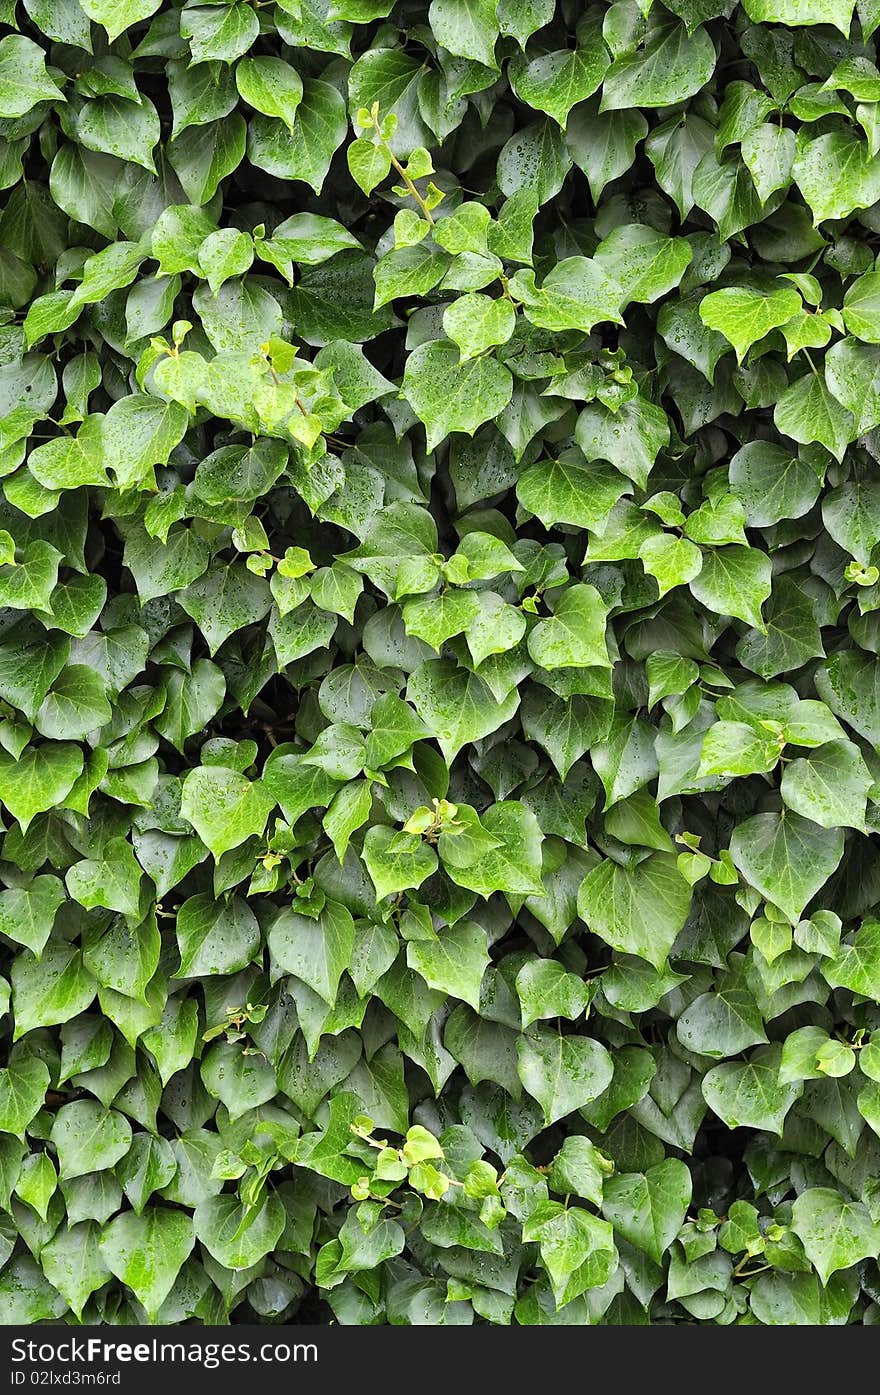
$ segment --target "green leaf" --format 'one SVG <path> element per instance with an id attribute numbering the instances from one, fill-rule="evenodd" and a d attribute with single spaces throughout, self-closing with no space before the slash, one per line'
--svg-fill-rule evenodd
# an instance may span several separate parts
<path id="1" fill-rule="evenodd" d="M 101 439 L 104 458 L 109 464 L 118 488 L 125 489 L 142 485 L 149 487 L 155 466 L 166 464 L 172 448 L 182 439 L 188 423 L 188 414 L 178 403 L 162 401 L 154 397 L 136 394 L 124 397 L 110 408 L 102 424 Z"/>
<path id="2" fill-rule="evenodd" d="M 538 1241 L 542 1262 L 549 1276 L 556 1304 L 562 1306 L 590 1290 L 599 1288 L 607 1282 L 618 1262 L 611 1225 L 584 1209 L 576 1208 L 568 1209 L 558 1202 L 542 1201 L 529 1216 L 523 1229 L 524 1240 Z"/>
<path id="3" fill-rule="evenodd" d="M 792 1208 L 792 1229 L 801 1241 L 808 1258 L 815 1267 L 823 1284 L 827 1284 L 829 1277 L 836 1271 L 847 1268 L 866 1258 L 876 1258 L 880 1249 L 880 1229 L 873 1221 L 867 1207 L 858 1201 L 847 1201 L 838 1191 L 825 1187 L 810 1187 L 796 1198 Z"/>
<path id="4" fill-rule="evenodd" d="M 29 949 L 35 956 L 39 956 L 50 936 L 57 911 L 65 899 L 64 887 L 59 878 L 49 875 L 38 876 L 25 887 L 11 887 L 0 893 L 0 933 Z"/>
<path id="5" fill-rule="evenodd" d="M 781 287 L 770 292 L 746 287 L 730 287 L 707 294 L 700 303 L 699 314 L 704 325 L 722 334 L 734 347 L 738 361 L 742 362 L 749 348 L 776 328 L 792 318 L 801 308 L 802 302 L 796 290 Z"/>
<path id="6" fill-rule="evenodd" d="M 470 4 L 462 0 L 432 0 L 429 11 L 429 22 L 438 42 L 452 54 L 494 68 L 495 64 L 494 48 L 499 30 L 495 4 L 490 0 L 471 0 Z"/>
<path id="7" fill-rule="evenodd" d="M 0 1071 L 0 1132 L 12 1134 L 24 1140 L 26 1129 L 43 1105 L 50 1078 L 48 1069 L 44 1062 L 35 1057 L 24 1057 Z"/>
<path id="8" fill-rule="evenodd" d="M 691 900 L 691 887 L 679 872 L 674 855 L 653 852 L 642 863 L 626 868 L 606 858 L 586 876 L 578 895 L 578 913 L 590 929 L 614 949 L 646 960 L 658 970 L 664 966 L 669 952 L 687 917 Z"/>
<path id="9" fill-rule="evenodd" d="M 193 1222 L 189 1216 L 178 1210 L 158 1206 L 147 1208 L 141 1216 L 129 1211 L 114 1218 L 103 1230 L 100 1243 L 101 1257 L 111 1272 L 132 1291 L 149 1315 L 155 1315 L 173 1287 L 176 1278 L 194 1245 Z"/>
<path id="10" fill-rule="evenodd" d="M 480 852 L 476 860 L 471 861 L 472 848 L 461 851 L 459 838 L 445 840 L 441 850 L 446 870 L 456 883 L 487 898 L 496 890 L 511 895 L 543 895 L 542 868 L 542 832 L 534 814 L 517 801 L 501 801 L 489 808 L 481 821 L 483 833 L 491 836 L 495 846 L 486 846 L 486 839 L 479 840 Z"/>
<path id="11" fill-rule="evenodd" d="M 854 992 L 875 1000 L 880 999 L 880 923 L 872 919 L 866 919 L 849 944 L 842 945 L 830 963 L 823 965 L 823 975 L 832 986 L 847 988 Z"/>
<path id="12" fill-rule="evenodd" d="M 842 459 L 848 444 L 855 434 L 855 424 L 852 416 L 831 393 L 825 379 L 811 372 L 793 382 L 780 397 L 774 410 L 774 421 L 779 431 L 804 445 L 817 440 L 838 460 Z"/>
<path id="13" fill-rule="evenodd" d="M 348 909 L 330 900 L 315 920 L 291 910 L 284 910 L 275 919 L 269 932 L 270 952 L 280 968 L 302 980 L 331 1007 L 335 1004 L 340 979 L 350 960 L 355 937 L 354 923 Z"/>
<path id="14" fill-rule="evenodd" d="M 702 1093 L 707 1103 L 717 1116 L 730 1128 L 745 1127 L 764 1130 L 781 1135 L 786 1115 L 804 1087 L 800 1084 L 779 1082 L 779 1068 L 782 1047 L 777 1045 L 758 1048 L 747 1062 L 726 1062 L 714 1067 L 702 1078 Z"/>
<path id="15" fill-rule="evenodd" d="M 517 97 L 529 107 L 548 113 L 564 130 L 572 107 L 590 97 L 600 86 L 610 64 L 610 59 L 594 14 L 587 14 L 578 25 L 577 48 L 553 51 L 528 61 L 524 55 L 515 57 L 510 66 L 510 80 Z"/>
<path id="16" fill-rule="evenodd" d="M 799 920 L 804 909 L 836 869 L 843 855 L 844 835 L 840 828 L 830 834 L 815 823 L 797 813 L 786 811 L 780 814 L 768 813 L 753 815 L 738 826 L 730 840 L 730 852 L 734 863 L 746 880 L 793 923 Z"/>
<path id="17" fill-rule="evenodd" d="M 771 568 L 769 558 L 757 549 L 741 546 L 728 546 L 704 554 L 702 570 L 690 583 L 691 592 L 699 602 L 717 614 L 736 616 L 763 632 L 765 627 L 760 608 L 771 593 Z"/>
<path id="18" fill-rule="evenodd" d="M 630 302 L 652 303 L 678 286 L 692 259 L 692 248 L 685 239 L 664 237 L 652 228 L 637 223 L 616 229 L 603 239 L 596 251 L 595 259 L 611 279 L 623 288 L 625 294 L 624 305 Z"/>
<path id="19" fill-rule="evenodd" d="M 7 118 L 22 117 L 41 101 L 65 101 L 64 96 L 46 71 L 45 55 L 42 49 L 30 39 L 18 34 L 11 34 L 0 40 L 0 116 Z"/>
<path id="20" fill-rule="evenodd" d="M 226 1194 L 206 1198 L 197 1205 L 192 1222 L 198 1239 L 217 1264 L 228 1270 L 245 1270 L 256 1264 L 276 1246 L 285 1227 L 286 1215 L 284 1207 L 278 1197 L 270 1193 L 265 1194 L 258 1208 L 253 1212 L 248 1213 L 233 1194 Z"/>
<path id="21" fill-rule="evenodd" d="M 51 544 L 41 540 L 36 540 L 24 546 L 21 559 L 17 562 L 5 562 L 0 565 L 0 604 L 15 610 L 47 610 L 50 606 L 51 595 L 56 585 L 61 554 Z"/>
<path id="22" fill-rule="evenodd" d="M 446 659 L 424 661 L 410 678 L 407 688 L 407 696 L 428 731 L 438 742 L 445 758 L 450 763 L 463 746 L 490 734 L 513 716 L 518 705 L 518 697 L 515 691 L 499 702 L 482 678 L 459 667 Z M 0 762 L 0 798 L 2 798 L 2 762 Z"/>
<path id="23" fill-rule="evenodd" d="M 803 142 L 793 163 L 792 174 L 812 212 L 815 226 L 827 219 L 843 218 L 855 210 L 873 204 L 880 195 L 880 161 L 870 153 L 867 143 L 853 132 L 835 131 Z"/>
<path id="24" fill-rule="evenodd" d="M 563 523 L 586 527 L 601 533 L 614 505 L 628 489 L 627 481 L 614 470 L 600 464 L 586 465 L 575 459 L 560 459 L 538 462 L 527 467 L 520 475 L 516 486 L 517 496 L 523 506 L 538 517 L 545 526 Z"/>
<path id="25" fill-rule="evenodd" d="M 111 42 L 128 28 L 153 14 L 158 7 L 156 0 L 79 0 L 88 18 L 104 27 Z"/>
<path id="26" fill-rule="evenodd" d="M 848 741 L 835 741 L 820 746 L 808 757 L 792 761 L 784 770 L 781 785 L 782 798 L 789 809 L 826 829 L 845 827 L 864 828 L 865 802 L 873 780 L 857 746 Z"/>
<path id="27" fill-rule="evenodd" d="M 57 1152 L 60 1178 L 76 1177 L 113 1167 L 128 1151 L 133 1136 L 129 1121 L 119 1111 L 107 1109 L 95 1100 L 79 1100 L 63 1106 L 54 1117 L 50 1137 Z"/>
<path id="28" fill-rule="evenodd" d="M 84 738 L 110 721 L 112 713 L 101 678 L 86 665 L 68 665 L 57 677 L 37 712 L 34 721 L 36 729 L 42 736 L 57 741 L 67 741 Z"/>
<path id="29" fill-rule="evenodd" d="M 248 838 L 262 833 L 274 800 L 259 782 L 252 782 L 239 772 L 220 766 L 191 768 L 183 780 L 181 814 L 190 822 L 216 859 Z"/>
<path id="30" fill-rule="evenodd" d="M 478 1012 L 480 1004 L 480 987 L 489 959 L 485 932 L 479 925 L 469 921 L 463 921 L 445 930 L 434 940 L 411 941 L 407 946 L 407 964 L 433 989 L 468 1003 Z"/>
<path id="31" fill-rule="evenodd" d="M 447 307 L 443 317 L 443 330 L 445 335 L 459 347 L 462 362 L 476 357 L 493 346 L 506 343 L 514 332 L 516 317 L 514 308 L 509 300 L 476 294 L 459 296 Z"/>
<path id="32" fill-rule="evenodd" d="M 768 1042 L 759 1010 L 750 992 L 734 982 L 728 987 L 723 987 L 716 993 L 702 994 L 692 1002 L 678 1020 L 677 1033 L 680 1042 L 690 1051 L 717 1059 L 737 1055 L 748 1047 Z"/>
<path id="33" fill-rule="evenodd" d="M 642 1173 L 625 1173 L 608 1179 L 603 1187 L 602 1211 L 617 1233 L 659 1265 L 683 1223 L 691 1199 L 692 1189 L 691 1176 L 685 1164 L 677 1159 L 670 1158 Z"/>
<path id="34" fill-rule="evenodd" d="M 859 277 L 849 286 L 843 299 L 842 314 L 847 330 L 858 339 L 869 344 L 880 343 L 880 274 L 872 271 Z"/>
<path id="35" fill-rule="evenodd" d="M 547 1126 L 593 1100 L 608 1087 L 613 1074 L 610 1054 L 600 1043 L 589 1038 L 576 1036 L 565 1037 L 549 1031 L 538 1030 L 517 1038 L 517 1070 L 525 1089 L 541 1106 Z"/>
<path id="36" fill-rule="evenodd" d="M 369 829 L 364 840 L 363 858 L 379 900 L 407 889 L 415 889 L 437 869 L 437 855 L 419 836 L 404 832 L 396 832 L 384 826 L 375 826 Z"/>
<path id="37" fill-rule="evenodd" d="M 87 1220 L 58 1230 L 40 1252 L 40 1265 L 46 1277 L 78 1317 L 92 1293 L 100 1289 L 111 1277 L 111 1272 L 103 1258 L 100 1247 L 100 1228 L 95 1220 Z"/>
<path id="38" fill-rule="evenodd" d="M 85 908 L 105 907 L 130 917 L 137 917 L 139 913 L 142 870 L 127 839 L 119 837 L 109 840 L 102 850 L 101 859 L 84 859 L 70 868 L 65 877 L 68 893 Z"/>
<path id="39" fill-rule="evenodd" d="M 280 58 L 266 57 L 243 57 L 236 66 L 235 79 L 239 93 L 246 102 L 257 111 L 280 120 L 293 132 L 295 115 L 303 96 L 303 82 L 296 69 Z"/>
<path id="40" fill-rule="evenodd" d="M 458 347 L 449 342 L 437 340 L 420 345 L 408 358 L 403 381 L 403 391 L 413 409 L 426 428 L 428 450 L 434 450 L 451 432 L 460 431 L 472 435 L 480 425 L 498 415 L 509 402 L 513 388 L 512 376 L 507 368 L 489 356 L 460 363 Z"/>
<path id="41" fill-rule="evenodd" d="M 245 968 L 258 953 L 260 945 L 260 929 L 254 914 L 242 898 L 233 897 L 224 905 L 217 905 L 211 896 L 202 894 L 188 898 L 178 909 L 176 923 L 176 933 L 181 962 L 177 976 L 199 978 L 214 974 L 231 974 Z"/>
<path id="42" fill-rule="evenodd" d="M 670 440 L 669 420 L 663 410 L 639 396 L 625 403 L 614 413 L 600 404 L 591 404 L 584 408 L 577 421 L 575 436 L 578 444 L 589 461 L 598 460 L 607 461 L 643 488 L 660 451 L 668 445 Z"/>
<path id="43" fill-rule="evenodd" d="M 25 831 L 36 815 L 61 803 L 70 792 L 83 769 L 83 756 L 80 748 L 71 743 L 59 742 L 34 748 L 30 746 L 17 760 L 4 751 L 0 751 L 0 800 Z"/>
<path id="44" fill-rule="evenodd" d="M 666 106 L 683 101 L 695 93 L 711 79 L 716 60 L 715 48 L 707 31 L 700 26 L 691 34 L 678 22 L 656 26 L 647 43 L 641 50 L 618 57 L 606 75 L 603 85 L 601 111 L 643 107 L 653 108 Z"/>
<path id="45" fill-rule="evenodd" d="M 574 255 L 556 263 L 537 288 L 533 271 L 519 271 L 510 281 L 511 294 L 524 303 L 526 317 L 535 327 L 559 332 L 574 328 L 588 334 L 596 324 L 605 321 L 621 323 L 620 310 L 624 294 L 622 287 L 608 275 L 598 261 Z"/>
<path id="46" fill-rule="evenodd" d="M 516 976 L 515 987 L 521 1010 L 523 1027 L 527 1028 L 535 1021 L 558 1017 L 576 1019 L 586 1010 L 591 997 L 590 989 L 577 975 L 568 971 L 555 960 L 536 959 L 525 963 Z"/>
<path id="47" fill-rule="evenodd" d="M 770 442 L 755 440 L 745 444 L 731 460 L 729 468 L 730 487 L 744 506 L 748 526 L 764 528 L 787 518 L 799 518 L 810 509 L 818 496 L 825 468 L 814 464 L 811 456 L 800 457 L 791 451 Z"/>
<path id="48" fill-rule="evenodd" d="M 540 621 L 530 632 L 527 640 L 529 653 L 535 662 L 548 669 L 564 667 L 610 666 L 605 639 L 606 612 L 599 592 L 591 585 L 577 585 L 564 590 L 556 603 L 552 618 Z"/>

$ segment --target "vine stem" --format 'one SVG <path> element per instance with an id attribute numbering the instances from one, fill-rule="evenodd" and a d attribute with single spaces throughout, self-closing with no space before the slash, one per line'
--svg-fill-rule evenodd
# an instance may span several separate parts
<path id="1" fill-rule="evenodd" d="M 403 181 L 409 193 L 417 203 L 425 219 L 432 228 L 436 224 L 423 196 L 419 192 L 415 184 L 403 166 L 391 150 L 387 142 L 383 140 L 382 143 L 387 151 L 392 166 Z M 381 137 L 381 131 L 377 119 L 373 115 L 373 124 L 376 131 Z"/>

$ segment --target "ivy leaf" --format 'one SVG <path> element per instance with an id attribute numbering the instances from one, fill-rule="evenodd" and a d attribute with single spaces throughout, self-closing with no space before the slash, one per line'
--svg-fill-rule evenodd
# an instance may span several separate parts
<path id="1" fill-rule="evenodd" d="M 552 1032 L 538 1030 L 517 1039 L 518 1074 L 526 1090 L 541 1106 L 547 1126 L 593 1100 L 607 1088 L 614 1074 L 610 1055 L 600 1043 L 589 1038 L 577 1036 L 565 1037 Z"/>
<path id="2" fill-rule="evenodd" d="M 243 57 L 236 66 L 235 83 L 241 96 L 251 107 L 267 116 L 280 119 L 293 134 L 295 116 L 303 96 L 303 82 L 296 69 L 282 59 L 265 56 L 257 57 Z"/>
<path id="3" fill-rule="evenodd" d="M 590 929 L 614 949 L 646 960 L 659 970 L 664 966 L 669 952 L 684 924 L 690 907 L 691 888 L 679 871 L 674 855 L 657 852 L 633 867 L 626 867 L 605 859 L 586 876 L 578 894 L 578 913 Z"/>
<path id="4" fill-rule="evenodd" d="M 829 964 L 823 965 L 823 975 L 833 987 L 842 987 L 872 999 L 877 999 L 880 988 L 880 923 L 870 919 L 864 921 L 850 943 L 843 945 Z"/>
<path id="5" fill-rule="evenodd" d="M 404 832 L 396 832 L 381 825 L 369 829 L 364 841 L 363 855 L 365 863 L 379 900 L 406 889 L 415 889 L 437 869 L 437 856 L 433 849 L 418 836 Z"/>
<path id="6" fill-rule="evenodd" d="M 797 922 L 806 906 L 836 869 L 843 855 L 844 837 L 841 828 L 829 835 L 821 826 L 795 812 L 785 811 L 781 814 L 767 813 L 755 815 L 738 825 L 731 838 L 730 851 L 734 864 L 752 886 L 782 911 L 793 924 Z"/>
<path id="7" fill-rule="evenodd" d="M 685 239 L 664 237 L 652 228 L 636 224 L 616 229 L 600 242 L 594 258 L 611 279 L 621 286 L 625 294 L 624 305 L 630 302 L 652 303 L 678 286 L 693 257 L 692 247 Z"/>
<path id="8" fill-rule="evenodd" d="M 0 40 L 0 114 L 5 118 L 16 118 L 24 116 L 37 104 L 44 101 L 65 101 L 64 95 L 52 80 L 46 70 L 44 51 L 36 44 L 22 35 L 12 34 Z"/>
<path id="9" fill-rule="evenodd" d="M 34 1057 L 25 1057 L 20 1060 L 11 1062 L 9 1066 L 0 1070 L 0 1132 L 12 1134 L 23 1140 L 28 1126 L 42 1107 L 50 1081 L 49 1071 L 44 1062 Z"/>
<path id="10" fill-rule="evenodd" d="M 244 1270 L 256 1264 L 275 1247 L 285 1227 L 285 1210 L 280 1200 L 271 1193 L 264 1194 L 258 1207 L 249 1215 L 234 1194 L 224 1194 L 206 1198 L 196 1206 L 192 1222 L 199 1240 L 215 1261 L 225 1269 Z M 246 1216 L 249 1223 L 243 1226 Z"/>
<path id="11" fill-rule="evenodd" d="M 715 1058 L 734 1056 L 751 1046 L 766 1043 L 767 1039 L 760 1012 L 751 994 L 746 989 L 734 984 L 715 993 L 699 995 L 678 1019 L 677 1030 L 679 1040 L 690 1051 Z"/>
<path id="12" fill-rule="evenodd" d="M 429 733 L 436 738 L 446 760 L 451 762 L 463 746 L 490 734 L 512 717 L 518 705 L 518 697 L 514 691 L 499 703 L 482 677 L 458 667 L 447 659 L 425 660 L 411 676 L 407 688 L 407 696 Z M 2 798 L 2 762 L 0 762 L 0 798 Z"/>
<path id="13" fill-rule="evenodd" d="M 578 585 L 565 589 L 556 603 L 552 618 L 540 621 L 529 633 L 527 644 L 531 657 L 544 668 L 551 669 L 563 667 L 610 666 L 605 639 L 606 612 L 598 591 L 591 585 Z"/>
<path id="14" fill-rule="evenodd" d="M 855 436 L 855 424 L 851 413 L 845 409 L 831 393 L 825 380 L 814 373 L 808 373 L 791 384 L 780 397 L 774 410 L 774 423 L 782 433 L 801 443 L 819 441 L 838 461 L 842 459 L 848 444 Z"/>
<path id="15" fill-rule="evenodd" d="M 0 604 L 15 610 L 49 610 L 51 597 L 57 582 L 59 564 L 61 555 L 55 547 L 43 540 L 36 540 L 27 544 L 19 562 L 6 561 L 0 564 Z"/>
<path id="16" fill-rule="evenodd" d="M 854 132 L 835 131 L 827 134 L 804 140 L 794 160 L 792 174 L 812 212 L 815 226 L 827 219 L 843 218 L 855 210 L 873 204 L 880 195 L 880 165 L 871 155 L 867 143 Z"/>
<path id="17" fill-rule="evenodd" d="M 100 1244 L 101 1257 L 112 1273 L 131 1290 L 150 1316 L 156 1314 L 171 1290 L 181 1268 L 191 1252 L 194 1244 L 193 1223 L 189 1216 L 178 1210 L 157 1206 L 147 1208 L 141 1216 L 129 1211 L 116 1217 L 103 1229 Z"/>
<path id="18" fill-rule="evenodd" d="M 126 1117 L 115 1110 L 109 1110 L 94 1100 L 79 1100 L 63 1106 L 56 1114 L 52 1125 L 51 1140 L 57 1151 L 59 1163 L 59 1174 L 62 1178 L 79 1176 L 112 1167 L 128 1152 L 132 1138 L 132 1130 Z"/>
<path id="19" fill-rule="evenodd" d="M 677 1159 L 670 1158 L 642 1173 L 626 1173 L 607 1179 L 603 1188 L 602 1211 L 617 1233 L 659 1265 L 683 1223 L 691 1199 L 692 1187 L 690 1174 L 685 1164 Z"/>
<path id="20" fill-rule="evenodd" d="M 56 742 L 35 748 L 29 748 L 16 760 L 7 751 L 0 751 L 0 800 L 25 831 L 35 816 L 61 803 L 70 792 L 83 769 L 83 756 L 79 746 L 65 742 Z"/>
<path id="21" fill-rule="evenodd" d="M 768 557 L 757 549 L 735 545 L 717 549 L 704 555 L 702 569 L 690 582 L 690 589 L 695 598 L 709 609 L 719 614 L 734 615 L 763 632 L 765 627 L 760 608 L 771 593 L 771 569 Z"/>
<path id="22" fill-rule="evenodd" d="M 156 0 L 81 0 L 82 6 L 89 19 L 105 28 L 111 42 L 118 38 L 125 30 L 154 13 L 159 6 Z"/>
<path id="23" fill-rule="evenodd" d="M 857 747 L 850 741 L 835 741 L 820 746 L 807 757 L 793 761 L 785 767 L 781 784 L 781 794 L 786 805 L 796 813 L 827 829 L 849 826 L 864 829 L 865 801 L 873 779 Z"/>
<path id="24" fill-rule="evenodd" d="M 781 1083 L 778 1077 L 782 1046 L 774 1045 L 758 1048 L 747 1062 L 725 1062 L 714 1067 L 703 1077 L 702 1094 L 713 1112 L 730 1128 L 747 1127 L 764 1130 L 781 1135 L 787 1113 L 804 1088 L 800 1083 Z"/>
<path id="25" fill-rule="evenodd" d="M 651 108 L 667 106 L 683 101 L 699 90 L 711 78 L 716 60 L 714 45 L 707 31 L 700 26 L 690 35 L 683 25 L 673 21 L 666 25 L 658 25 L 641 51 L 623 54 L 613 63 L 604 80 L 601 111 L 642 107 Z"/>
<path id="26" fill-rule="evenodd" d="M 660 451 L 668 445 L 670 440 L 669 422 L 664 412 L 654 404 L 638 396 L 613 412 L 599 404 L 589 404 L 578 417 L 575 434 L 577 442 L 587 459 L 608 461 L 642 488 L 646 487 L 648 477 Z"/>
<path id="27" fill-rule="evenodd" d="M 612 1228 L 607 1222 L 580 1208 L 568 1209 L 560 1203 L 545 1199 L 527 1218 L 523 1230 L 524 1239 L 538 1242 L 542 1261 L 549 1275 L 555 1302 L 561 1306 L 570 1302 L 585 1292 L 605 1285 L 613 1271 L 617 1257 Z"/>
<path id="28" fill-rule="evenodd" d="M 516 58 L 510 66 L 510 81 L 517 96 L 531 108 L 546 112 L 565 130 L 571 108 L 588 98 L 599 88 L 610 64 L 610 59 L 601 35 L 601 28 L 592 15 L 586 15 L 578 25 L 577 48 L 551 52 L 527 61 L 524 55 Z"/>
<path id="29" fill-rule="evenodd" d="M 799 518 L 811 508 L 821 488 L 824 468 L 774 443 L 756 440 L 746 443 L 730 461 L 729 472 L 731 489 L 745 509 L 747 524 L 751 527 L 767 527 L 786 518 Z"/>
<path id="30" fill-rule="evenodd" d="M 348 910 L 338 903 L 329 901 L 315 920 L 290 910 L 281 911 L 269 930 L 269 947 L 275 960 L 284 972 L 296 975 L 331 1007 L 335 1004 L 340 979 L 349 962 L 355 938 L 354 922 Z"/>
<path id="31" fill-rule="evenodd" d="M 776 328 L 786 323 L 801 309 L 802 301 L 795 289 L 780 288 L 768 293 L 757 289 L 732 287 L 709 293 L 700 301 L 699 312 L 703 325 L 722 334 L 734 347 L 738 362 L 742 363 L 748 349 Z"/>
<path id="32" fill-rule="evenodd" d="M 510 401 L 514 381 L 508 369 L 490 356 L 460 363 L 458 347 L 446 341 L 437 340 L 419 346 L 407 359 L 403 383 L 403 391 L 413 409 L 426 427 L 428 451 L 433 450 L 452 432 L 459 431 L 472 435 L 480 425 L 498 415 Z"/>
<path id="33" fill-rule="evenodd" d="M 624 292 L 621 286 L 609 276 L 596 260 L 575 255 L 558 262 L 545 277 L 539 289 L 536 284 L 534 272 L 518 271 L 510 284 L 511 293 L 524 303 L 526 316 L 535 327 L 555 331 L 577 329 L 588 334 L 597 323 L 605 321 L 621 323 L 620 308 Z"/>
<path id="34" fill-rule="evenodd" d="M 443 317 L 443 330 L 447 337 L 458 345 L 462 362 L 475 358 L 493 346 L 506 343 L 514 332 L 516 320 L 515 310 L 509 300 L 492 298 L 486 295 L 468 294 L 459 297 L 448 306 Z"/>
<path id="35" fill-rule="evenodd" d="M 591 995 L 589 987 L 576 975 L 564 969 L 563 965 L 553 960 L 538 959 L 524 964 L 517 974 L 515 985 L 521 1009 L 523 1027 L 527 1028 L 535 1021 L 555 1017 L 578 1018 L 588 1006 Z"/>
<path id="36" fill-rule="evenodd" d="M 466 1002 L 478 1012 L 480 1004 L 480 986 L 489 961 L 485 931 L 478 925 L 469 921 L 463 921 L 455 926 L 444 930 L 436 939 L 410 942 L 407 946 L 407 964 L 433 989 Z"/>
<path id="37" fill-rule="evenodd" d="M 199 978 L 214 974 L 232 974 L 244 969 L 257 954 L 260 944 L 260 930 L 256 918 L 243 898 L 234 897 L 225 905 L 218 905 L 207 895 L 201 894 L 187 898 L 177 911 L 176 932 L 181 961 L 178 976 Z"/>
<path id="38" fill-rule="evenodd" d="M 487 846 L 488 839 L 481 838 L 482 851 L 476 860 L 462 862 L 458 839 L 452 839 L 441 849 L 446 870 L 456 883 L 487 898 L 498 890 L 510 895 L 543 895 L 542 866 L 542 832 L 535 815 L 518 801 L 500 801 L 488 809 L 481 822 L 483 834 L 488 835 L 494 845 Z M 456 849 L 456 861 L 451 858 L 452 848 Z"/>
<path id="39" fill-rule="evenodd" d="M 517 496 L 523 506 L 538 517 L 545 526 L 564 523 L 603 531 L 612 508 L 628 488 L 626 480 L 614 470 L 598 464 L 589 466 L 575 460 L 561 459 L 537 462 L 524 470 L 517 481 Z"/>
<path id="40" fill-rule="evenodd" d="M 194 768 L 187 773 L 182 786 L 181 813 L 190 822 L 216 859 L 248 838 L 263 832 L 268 814 L 275 801 L 259 782 L 252 782 L 239 772 L 220 766 Z"/>
<path id="41" fill-rule="evenodd" d="M 867 1207 L 858 1201 L 848 1201 L 837 1191 L 824 1187 L 809 1187 L 796 1198 L 792 1210 L 792 1229 L 801 1241 L 808 1258 L 815 1267 L 823 1284 L 838 1270 L 847 1268 L 866 1258 L 876 1258 L 880 1247 L 880 1229 L 873 1221 Z"/>
<path id="42" fill-rule="evenodd" d="M 59 1229 L 40 1252 L 40 1265 L 47 1279 L 60 1294 L 77 1316 L 81 1316 L 84 1306 L 91 1294 L 102 1288 L 112 1275 L 103 1259 L 100 1249 L 100 1228 L 95 1220 L 85 1220 L 69 1227 Z"/>
<path id="43" fill-rule="evenodd" d="M 467 5 L 464 0 L 432 0 L 429 12 L 429 22 L 438 42 L 451 53 L 491 68 L 495 67 L 494 47 L 499 32 L 495 5 L 489 0 L 477 0 Z"/>
<path id="44" fill-rule="evenodd" d="M 34 718 L 35 726 L 42 736 L 57 741 L 66 741 L 84 738 L 110 721 L 112 713 L 101 678 L 86 665 L 69 665 L 63 669 L 44 699 Z"/>

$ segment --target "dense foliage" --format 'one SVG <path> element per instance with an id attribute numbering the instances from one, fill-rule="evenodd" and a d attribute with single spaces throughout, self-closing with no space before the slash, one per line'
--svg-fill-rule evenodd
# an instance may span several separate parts
<path id="1" fill-rule="evenodd" d="M 880 1312 L 880 762 L 880 101 L 873 0 L 623 0 L 586 6 L 575 0 L 236 0 L 0 0 L 0 491 L 0 1013 L 0 1316 L 4 1322 L 337 1321 L 344 1324 L 875 1323 Z"/>

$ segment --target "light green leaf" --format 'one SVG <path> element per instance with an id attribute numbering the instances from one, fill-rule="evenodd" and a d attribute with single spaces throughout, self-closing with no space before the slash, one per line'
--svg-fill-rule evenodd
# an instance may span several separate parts
<path id="1" fill-rule="evenodd" d="M 252 782 L 239 772 L 220 766 L 191 768 L 184 778 L 181 805 L 182 816 L 189 821 L 217 859 L 229 850 L 238 846 L 251 836 L 262 833 L 274 800 L 260 782 Z"/>

